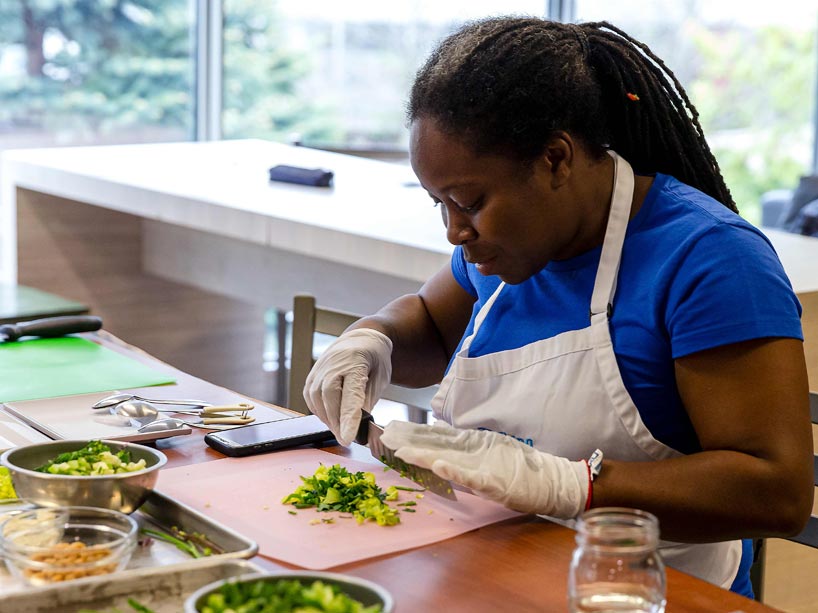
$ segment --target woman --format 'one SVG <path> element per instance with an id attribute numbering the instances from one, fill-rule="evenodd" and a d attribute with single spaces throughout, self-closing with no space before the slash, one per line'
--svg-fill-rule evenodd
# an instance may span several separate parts
<path id="1" fill-rule="evenodd" d="M 495 18 L 469 24 L 442 42 L 417 75 L 408 105 L 412 165 L 421 183 L 440 208 L 449 241 L 456 246 L 451 263 L 414 294 L 402 297 L 348 329 L 317 362 L 303 391 L 309 406 L 346 445 L 353 440 L 361 409 L 370 410 L 388 381 L 419 387 L 443 380 L 432 407 L 440 421 L 432 426 L 392 422 L 382 438 L 398 455 L 514 509 L 570 519 L 594 505 L 643 508 L 659 516 L 667 564 L 749 596 L 750 538 L 796 534 L 809 516 L 812 502 L 812 445 L 799 304 L 772 248 L 761 233 L 739 217 L 683 87 L 649 48 L 608 23 L 563 24 L 531 18 Z"/>

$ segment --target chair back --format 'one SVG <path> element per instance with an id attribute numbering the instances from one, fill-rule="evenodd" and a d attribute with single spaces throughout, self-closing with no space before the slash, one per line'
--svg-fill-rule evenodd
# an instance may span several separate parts
<path id="1" fill-rule="evenodd" d="M 788 539 L 814 548 L 818 549 L 818 517 L 811 516 L 808 521 L 807 525 L 801 533 Z M 811 419 L 813 424 L 818 424 L 818 392 L 810 392 L 810 405 Z M 814 477 L 814 485 L 818 487 L 818 456 L 813 455 Z"/>
<path id="2" fill-rule="evenodd" d="M 302 413 L 309 414 L 309 409 L 304 401 L 302 391 L 307 377 L 314 363 L 314 336 L 316 332 L 338 337 L 353 323 L 359 319 L 359 315 L 340 310 L 317 306 L 314 296 L 303 294 L 295 295 L 293 306 L 291 366 L 289 381 L 289 408 Z M 411 421 L 425 423 L 431 400 L 437 390 L 437 385 L 421 388 L 409 388 L 390 384 L 383 393 L 382 398 L 407 405 Z"/>

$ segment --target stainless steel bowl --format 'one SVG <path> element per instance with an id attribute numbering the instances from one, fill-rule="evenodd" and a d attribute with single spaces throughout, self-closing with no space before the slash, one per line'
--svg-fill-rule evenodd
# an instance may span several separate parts
<path id="1" fill-rule="evenodd" d="M 244 575 L 240 577 L 221 580 L 207 585 L 197 590 L 186 599 L 184 607 L 184 613 L 198 613 L 211 593 L 217 591 L 226 583 L 252 583 L 258 581 L 273 582 L 281 580 L 297 580 L 303 584 L 308 585 L 317 580 L 327 584 L 335 585 L 348 596 L 360 602 L 365 606 L 380 605 L 383 613 L 392 613 L 394 606 L 394 602 L 390 594 L 382 587 L 370 581 L 351 576 L 335 573 L 308 571 L 280 571 L 268 573 L 248 575 Z"/>
<path id="2" fill-rule="evenodd" d="M 159 469 L 166 464 L 167 458 L 161 451 L 133 443 L 104 440 L 114 453 L 123 449 L 129 449 L 133 462 L 144 458 L 148 467 L 140 471 L 110 475 L 78 476 L 60 475 L 38 472 L 34 469 L 64 452 L 75 451 L 85 446 L 91 440 L 65 440 L 40 443 L 11 449 L 0 455 L 0 465 L 7 467 L 11 475 L 12 483 L 19 498 L 45 506 L 82 506 L 106 508 L 129 514 L 139 508 L 156 484 Z"/>

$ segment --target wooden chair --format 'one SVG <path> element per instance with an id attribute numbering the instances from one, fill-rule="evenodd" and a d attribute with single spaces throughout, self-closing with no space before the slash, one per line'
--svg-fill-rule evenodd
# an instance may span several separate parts
<path id="1" fill-rule="evenodd" d="M 348 312 L 316 306 L 315 298 L 310 295 L 297 295 L 294 299 L 293 308 L 291 364 L 289 382 L 289 396 L 288 407 L 296 411 L 307 414 L 310 412 L 302 395 L 303 386 L 314 363 L 314 333 L 338 336 L 350 325 L 361 317 Z M 437 386 L 413 389 L 390 384 L 385 391 L 381 398 L 404 404 L 408 407 L 409 420 L 418 423 L 426 423 L 431 400 L 437 390 Z"/>
<path id="2" fill-rule="evenodd" d="M 754 562 L 751 568 L 751 580 L 756 600 L 761 601 L 763 597 L 763 592 L 765 547 L 764 540 L 760 539 L 756 544 Z M 786 539 L 818 550 L 818 517 L 811 516 L 803 530 L 798 534 Z M 813 424 L 818 424 L 818 392 L 810 392 L 810 404 L 811 420 Z M 814 455 L 813 459 L 814 475 L 814 485 L 818 487 L 818 455 Z"/>

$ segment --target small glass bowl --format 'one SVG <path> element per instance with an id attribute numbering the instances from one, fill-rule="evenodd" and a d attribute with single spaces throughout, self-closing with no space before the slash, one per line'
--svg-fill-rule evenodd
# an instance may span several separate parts
<path id="1" fill-rule="evenodd" d="M 138 529 L 138 523 L 128 515 L 108 509 L 75 506 L 65 507 L 39 508 L 12 515 L 0 524 L 0 551 L 11 574 L 32 585 L 43 585 L 116 572 L 127 564 L 136 546 Z"/>

